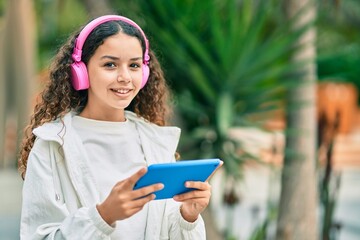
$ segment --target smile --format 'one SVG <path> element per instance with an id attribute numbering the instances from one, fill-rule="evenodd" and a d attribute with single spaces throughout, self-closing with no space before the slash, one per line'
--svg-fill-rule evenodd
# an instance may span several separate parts
<path id="1" fill-rule="evenodd" d="M 132 90 L 130 89 L 112 89 L 110 90 L 116 93 L 125 94 L 130 92 Z"/>

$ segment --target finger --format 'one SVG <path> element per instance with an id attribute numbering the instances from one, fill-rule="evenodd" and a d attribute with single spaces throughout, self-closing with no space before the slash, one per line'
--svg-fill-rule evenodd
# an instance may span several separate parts
<path id="1" fill-rule="evenodd" d="M 154 194 L 149 194 L 149 195 L 142 198 L 138 198 L 138 199 L 132 201 L 131 206 L 132 204 L 132 208 L 141 208 L 147 203 L 156 198 L 156 195 Z"/>
<path id="2" fill-rule="evenodd" d="M 207 183 L 211 177 L 216 173 L 217 170 L 218 172 L 218 168 L 219 170 L 222 166 L 224 162 L 222 161 L 220 161 L 219 165 L 217 167 L 206 180 Z"/>
<path id="3" fill-rule="evenodd" d="M 141 198 L 155 192 L 160 190 L 164 188 L 164 185 L 161 183 L 156 183 L 158 184 L 154 184 L 147 186 L 143 187 L 133 191 L 132 194 L 133 199 Z"/>
<path id="4" fill-rule="evenodd" d="M 174 196 L 173 198 L 175 201 L 179 201 L 182 202 L 190 200 L 194 201 L 198 201 L 201 199 L 208 201 L 209 197 L 210 199 L 211 193 L 208 191 L 199 191 L 196 190 L 192 191 L 185 193 Z"/>
<path id="5" fill-rule="evenodd" d="M 181 194 L 174 196 L 174 200 L 179 201 L 183 201 L 192 199 L 192 200 L 200 198 L 204 198 L 209 199 L 211 197 L 211 193 L 210 189 L 206 190 L 195 190 L 191 191 Z"/>
<path id="6" fill-rule="evenodd" d="M 136 207 L 129 209 L 128 209 L 124 211 L 124 216 L 125 214 L 126 218 L 130 217 L 137 213 L 143 209 L 144 205 L 138 207 Z"/>
<path id="7" fill-rule="evenodd" d="M 146 203 L 150 202 L 151 200 L 155 199 L 155 194 L 151 194 L 143 198 L 132 200 L 122 205 L 122 212 L 125 216 L 129 217 L 131 216 L 142 209 Z"/>
<path id="8" fill-rule="evenodd" d="M 185 183 L 185 187 L 188 188 L 196 189 L 204 191 L 211 189 L 211 185 L 207 182 L 197 181 L 188 181 Z"/>
<path id="9" fill-rule="evenodd" d="M 146 174 L 147 170 L 147 168 L 142 168 L 139 170 L 127 179 L 125 180 L 125 184 L 128 188 L 129 187 L 133 188 L 136 183 L 140 178 Z"/>
<path id="10" fill-rule="evenodd" d="M 125 212 L 124 213 L 125 216 L 124 219 L 128 218 L 139 212 L 139 211 L 143 209 L 141 208 L 132 208 L 134 209 L 130 209 Z M 122 218 L 121 220 L 123 220 Z"/>

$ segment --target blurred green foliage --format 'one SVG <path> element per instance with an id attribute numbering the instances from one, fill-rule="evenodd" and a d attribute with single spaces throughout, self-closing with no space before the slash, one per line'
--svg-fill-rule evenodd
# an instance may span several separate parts
<path id="1" fill-rule="evenodd" d="M 58 49 L 67 39 L 70 34 L 90 20 L 81 2 L 77 0 L 35 0 L 34 3 L 35 3 L 37 26 L 39 50 L 38 68 L 39 72 L 43 69 L 48 67 L 50 61 Z"/>
<path id="2" fill-rule="evenodd" d="M 236 170 L 236 166 L 246 159 L 255 157 L 244 153 L 240 156 L 233 151 L 240 144 L 227 136 L 228 130 L 232 127 L 253 124 L 247 117 L 252 114 L 275 109 L 276 105 L 268 104 L 282 99 L 284 90 L 288 87 L 284 74 L 291 69 L 287 62 L 287 55 L 290 51 L 292 42 L 297 36 L 289 36 L 286 32 L 287 25 L 283 18 L 279 0 L 257 1 L 215 0 L 211 1 L 177 0 L 168 1 L 154 0 L 148 1 L 138 0 L 124 4 L 124 1 L 109 1 L 112 8 L 118 12 L 137 21 L 143 28 L 149 37 L 152 48 L 156 51 L 165 70 L 166 75 L 176 95 L 176 108 L 181 118 L 184 132 L 180 152 L 184 158 L 217 156 L 226 159 L 234 159 L 226 164 L 229 171 Z M 335 8 L 331 2 L 320 4 L 318 22 L 318 79 L 334 79 L 353 82 L 359 86 L 359 31 L 355 20 L 358 15 L 352 14 L 352 18 L 346 17 L 345 7 Z M 90 18 L 80 0 L 35 0 L 39 42 L 39 70 L 46 68 L 58 47 L 66 40 L 69 34 L 87 22 Z M 360 5 L 352 0 L 353 5 Z M 346 8 L 356 9 L 351 5 Z"/>
<path id="3" fill-rule="evenodd" d="M 289 35 L 289 23 L 285 24 L 283 17 L 280 1 L 276 0 L 268 1 L 256 1 L 246 0 L 242 1 L 230 0 L 201 2 L 192 0 L 184 0 L 163 1 L 159 0 L 147 1 L 137 0 L 137 6 L 142 18 L 146 19 L 145 30 L 150 31 L 150 39 L 155 47 L 156 51 L 160 53 L 165 70 L 177 97 L 176 107 L 183 124 L 182 128 L 184 132 L 180 146 L 180 152 L 183 158 L 199 158 L 218 157 L 226 161 L 224 166 L 230 176 L 238 176 L 240 166 L 249 159 L 257 160 L 257 157 L 247 152 L 239 152 L 243 143 L 228 135 L 233 127 L 257 125 L 247 117 L 256 113 L 272 110 L 277 106 L 270 104 L 283 98 L 283 91 L 287 88 L 286 75 L 293 67 L 287 59 L 289 55 L 294 48 L 293 44 L 303 29 Z"/>
<path id="4" fill-rule="evenodd" d="M 218 157 L 228 160 L 227 170 L 235 174 L 237 166 L 247 159 L 256 157 L 244 153 L 240 154 L 234 151 L 242 144 L 227 136 L 229 131 L 233 126 L 243 126 L 255 124 L 247 117 L 253 114 L 274 109 L 276 105 L 270 104 L 282 99 L 284 91 L 289 86 L 284 74 L 293 67 L 288 64 L 287 57 L 292 49 L 292 43 L 297 36 L 287 35 L 287 24 L 283 17 L 280 0 L 262 1 L 215 0 L 211 1 L 179 0 L 166 1 L 156 0 L 147 1 L 137 0 L 126 4 L 122 1 L 108 1 L 112 9 L 137 21 L 149 36 L 153 49 L 157 52 L 176 97 L 176 108 L 182 121 L 184 136 L 180 145 L 183 158 Z M 359 40 L 360 36 L 358 11 L 360 3 L 350 0 L 336 9 L 330 2 L 319 3 L 318 32 L 318 71 L 319 79 L 335 79 L 339 81 L 351 81 L 360 87 L 359 72 Z M 81 0 L 34 0 L 36 13 L 39 48 L 38 71 L 46 68 L 60 45 L 67 39 L 68 35 L 86 23 L 90 19 Z M 0 10 L 3 11 L 5 1 L 0 1 Z"/>
<path id="5" fill-rule="evenodd" d="M 0 16 L 3 16 L 5 11 L 5 0 L 0 0 Z"/>
<path id="6" fill-rule="evenodd" d="M 319 1 L 318 22 L 318 75 L 320 80 L 325 80 L 332 79 L 336 81 L 343 81 L 352 82 L 360 88 L 360 72 L 359 68 L 360 58 L 360 2 L 356 0 L 348 0 L 344 1 Z M 160 6 L 164 2 L 153 0 L 150 1 L 138 0 L 124 4 L 124 1 L 109 1 L 112 7 L 120 14 L 136 19 L 147 31 L 150 37 L 155 40 L 151 42 L 160 55 L 165 55 L 162 59 L 165 68 L 173 87 L 180 90 L 189 87 L 189 84 L 174 79 L 183 79 L 183 74 L 174 68 L 174 60 L 170 59 L 166 56 L 169 51 L 165 50 L 161 43 L 157 41 L 159 38 L 157 31 L 152 29 L 150 21 L 156 21 L 161 18 L 161 22 L 164 26 L 164 30 L 170 24 L 174 23 L 180 14 L 184 15 L 182 20 L 187 21 L 187 27 L 193 25 L 192 31 L 197 31 L 197 27 L 204 25 L 205 21 L 197 24 L 192 24 L 201 18 L 197 15 L 189 15 L 197 11 L 210 17 L 211 13 L 208 8 L 209 3 L 225 6 L 226 5 L 231 6 L 228 1 L 208 1 L 204 4 L 198 4 L 191 0 L 183 1 L 181 3 L 170 1 L 172 6 L 172 12 L 167 12 L 169 9 Z M 73 31 L 89 20 L 89 16 L 80 0 L 34 0 L 38 25 L 39 50 L 38 69 L 40 70 L 46 67 L 57 49 L 66 39 L 69 33 Z M 3 16 L 6 4 L 6 0 L 0 0 L 0 14 Z M 162 8 L 159 13 L 148 6 L 157 4 Z M 239 12 L 243 18 L 249 18 L 250 15 L 244 7 L 242 14 Z M 272 14 L 274 21 L 282 15 Z M 165 16 L 157 15 L 163 13 L 167 14 L 170 18 L 164 19 Z M 230 19 L 230 16 L 225 16 L 226 12 L 222 9 L 223 17 Z M 271 25 L 267 31 L 272 31 Z M 196 5 L 203 5 L 197 9 Z"/>
<path id="7" fill-rule="evenodd" d="M 353 44 L 341 48 L 328 55 L 324 55 L 319 57 L 318 62 L 318 73 L 321 80 L 326 79 L 332 79 L 340 81 L 352 82 L 358 84 L 360 83 L 360 44 Z M 360 85 L 357 86 L 360 87 Z"/>
<path id="8" fill-rule="evenodd" d="M 320 6 L 318 13 L 318 40 L 317 44 L 318 52 L 318 75 L 320 81 L 326 80 L 350 82 L 357 86 L 360 90 L 360 2 L 357 0 L 344 0 L 335 2 L 329 1 L 319 1 Z"/>

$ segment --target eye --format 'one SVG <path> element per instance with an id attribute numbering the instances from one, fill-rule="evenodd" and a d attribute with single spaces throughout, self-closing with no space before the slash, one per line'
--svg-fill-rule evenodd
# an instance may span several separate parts
<path id="1" fill-rule="evenodd" d="M 116 66 L 117 65 L 113 62 L 108 62 L 104 64 L 104 67 L 109 68 L 115 68 Z"/>
<path id="2" fill-rule="evenodd" d="M 141 64 L 137 63 L 131 63 L 130 66 L 132 68 L 140 68 L 141 66 Z"/>

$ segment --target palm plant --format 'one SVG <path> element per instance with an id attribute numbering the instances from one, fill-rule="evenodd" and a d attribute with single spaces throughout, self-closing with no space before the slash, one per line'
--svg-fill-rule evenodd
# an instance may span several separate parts
<path id="1" fill-rule="evenodd" d="M 359 1 L 353 0 L 349 0 L 347 1 L 322 1 L 320 7 L 326 11 L 319 12 L 319 23 L 318 52 L 319 56 L 318 63 L 318 71 L 319 79 L 329 80 L 343 82 L 349 82 L 354 84 L 360 90 L 360 83 L 359 76 L 360 72 L 359 68 L 360 60 L 360 30 L 360 5 Z M 360 103 L 360 98 L 358 98 L 358 102 Z"/>
<path id="2" fill-rule="evenodd" d="M 279 81 L 290 68 L 285 57 L 292 48 L 292 42 L 297 36 L 291 36 L 284 34 L 288 25 L 281 22 L 280 6 L 277 1 L 258 1 L 244 0 L 208 1 L 178 0 L 168 1 L 154 0 L 152 1 L 139 1 L 137 5 L 146 16 L 146 28 L 151 29 L 150 39 L 156 44 L 153 48 L 158 49 L 172 86 L 175 90 L 177 95 L 176 105 L 184 124 L 183 128 L 185 133 L 180 144 L 180 152 L 184 158 L 212 157 L 216 156 L 224 160 L 224 166 L 229 176 L 238 177 L 241 172 L 238 168 L 248 159 L 256 159 L 256 157 L 244 151 L 239 152 L 241 144 L 228 135 L 230 129 L 255 123 L 249 121 L 248 115 L 264 111 L 271 110 L 274 106 L 270 104 L 264 104 L 278 100 L 285 86 Z"/>
<path id="3" fill-rule="evenodd" d="M 229 215 L 240 198 L 236 193 L 237 183 L 234 179 L 240 178 L 242 173 L 242 166 L 249 160 L 260 160 L 242 147 L 242 143 L 229 134 L 232 128 L 248 126 L 259 126 L 259 122 L 252 122 L 249 116 L 275 109 L 276 105 L 268 103 L 281 101 L 283 92 L 288 86 L 283 81 L 287 73 L 293 66 L 288 63 L 287 56 L 294 48 L 293 44 L 303 29 L 296 33 L 286 34 L 290 25 L 281 21 L 282 17 L 279 1 L 228 0 L 224 1 L 210 1 L 176 0 L 168 1 L 155 0 L 143 1 L 136 6 L 142 7 L 141 12 L 150 15 L 145 17 L 146 21 L 145 30 L 150 29 L 150 39 L 156 45 L 151 46 L 160 53 L 162 62 L 165 66 L 167 76 L 176 92 L 176 104 L 178 112 L 183 124 L 182 128 L 184 133 L 180 143 L 180 154 L 186 159 L 217 157 L 224 159 L 225 181 L 230 187 L 224 191 L 224 203 L 230 208 Z M 231 227 L 232 221 L 230 218 L 224 233 L 226 239 L 230 239 L 232 235 Z"/>
<path id="4" fill-rule="evenodd" d="M 263 1 L 243 0 L 218 0 L 206 1 L 182 0 L 163 1 L 159 0 L 145 1 L 138 0 L 131 12 L 140 12 L 146 16 L 127 15 L 137 21 L 144 29 L 151 41 L 152 49 L 156 49 L 166 72 L 167 77 L 176 93 L 176 108 L 182 124 L 183 133 L 179 147 L 182 158 L 187 159 L 218 157 L 224 160 L 225 177 L 224 181 L 227 187 L 222 198 L 231 216 L 234 207 L 241 199 L 236 193 L 239 186 L 236 180 L 241 177 L 243 164 L 250 160 L 260 160 L 246 150 L 241 142 L 229 134 L 233 128 L 248 126 L 260 126 L 258 122 L 253 122 L 251 116 L 271 110 L 277 107 L 275 103 L 282 100 L 284 91 L 289 87 L 286 82 L 289 71 L 296 67 L 287 61 L 289 55 L 294 49 L 294 42 L 306 28 L 305 26 L 297 31 L 288 31 L 291 25 L 290 20 L 284 21 L 280 0 Z M 228 221 L 224 234 L 226 239 L 231 239 L 233 234 L 231 230 L 232 221 L 228 215 Z M 142 22 L 142 18 L 147 20 Z"/>

